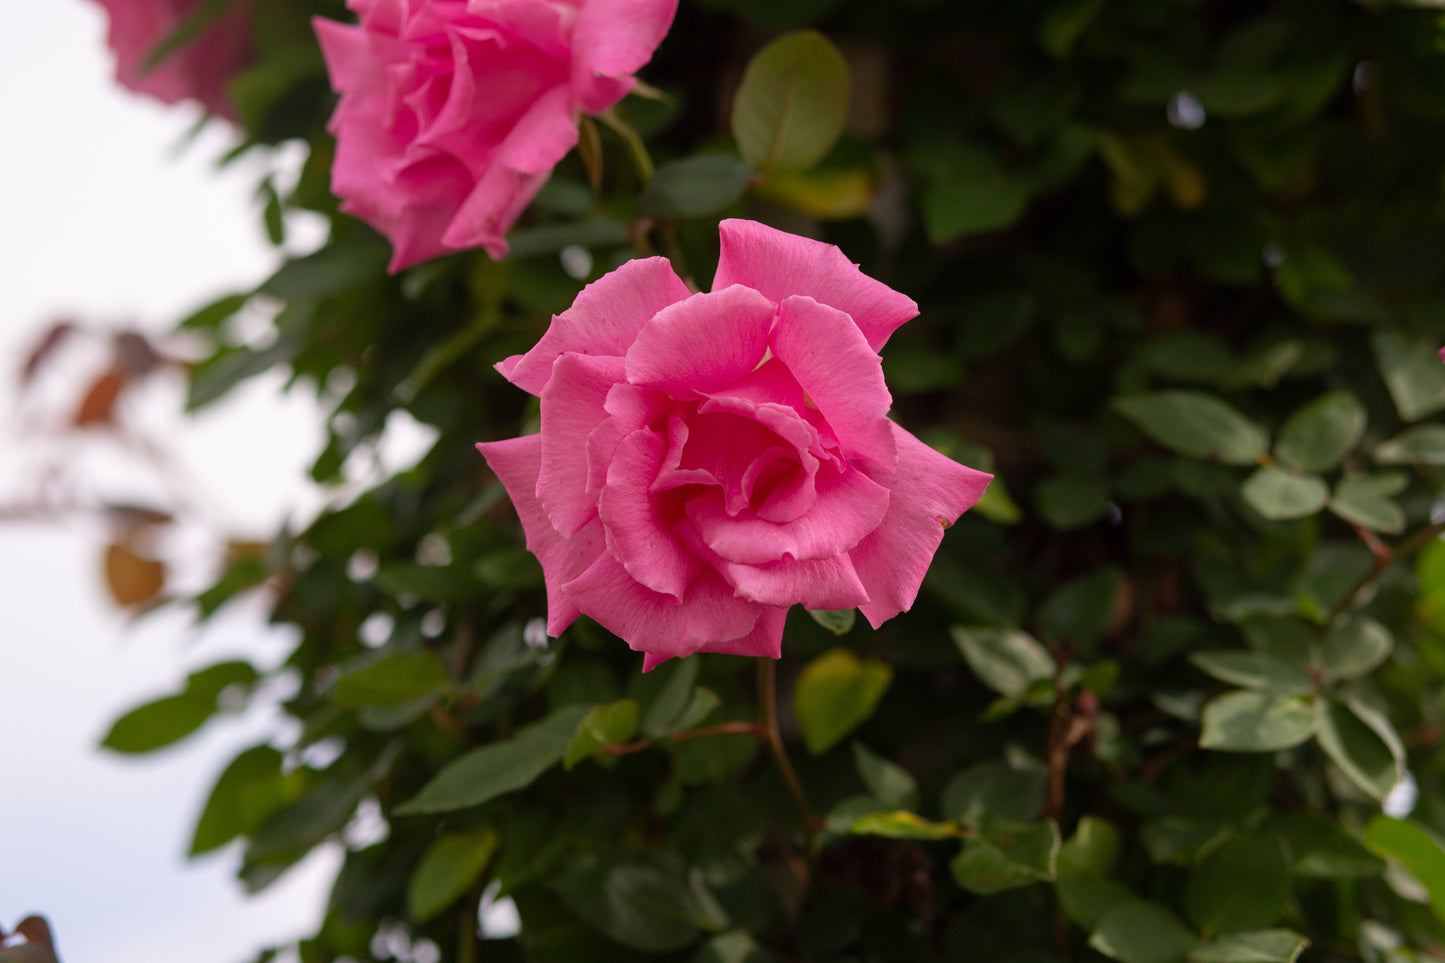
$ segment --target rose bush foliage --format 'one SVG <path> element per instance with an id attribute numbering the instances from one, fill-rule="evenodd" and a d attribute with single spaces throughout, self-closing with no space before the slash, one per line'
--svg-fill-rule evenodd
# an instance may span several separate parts
<path id="1" fill-rule="evenodd" d="M 338 141 L 331 185 L 347 212 L 364 219 L 393 242 L 392 271 L 444 253 L 479 246 L 498 259 L 507 253 L 506 232 L 545 182 L 556 163 L 577 143 L 579 116 L 603 112 L 625 96 L 672 22 L 678 0 L 349 0 L 361 23 L 355 26 L 318 18 L 315 25 L 334 86 L 342 96 L 329 126 Z"/>
<path id="2" fill-rule="evenodd" d="M 860 608 L 874 628 L 911 606 L 944 530 L 979 499 L 991 476 L 956 464 L 887 419 L 891 402 L 877 352 L 897 327 L 918 313 L 912 300 L 865 276 L 837 248 L 744 220 L 721 223 L 721 254 L 711 293 L 691 294 L 663 257 L 631 261 L 588 286 L 531 350 L 497 365 L 509 381 L 541 398 L 541 434 L 479 446 L 519 507 L 530 549 L 540 557 L 548 589 L 548 633 L 558 637 L 579 614 L 588 614 L 647 656 L 644 668 L 703 650 L 779 658 L 787 608 L 796 603 L 821 611 Z"/>
<path id="3" fill-rule="evenodd" d="M 596 5 L 631 41 L 582 30 L 592 4 L 446 2 L 357 5 L 354 27 L 339 0 L 254 5 L 258 62 L 236 86 L 244 147 L 293 139 L 308 153 L 295 187 L 278 166 L 265 221 L 279 242 L 297 210 L 328 220 L 328 242 L 183 322 L 212 351 L 190 369 L 197 409 L 278 368 L 328 407 L 327 435 L 312 476 L 338 493 L 317 516 L 228 555 L 214 585 L 191 600 L 202 618 L 253 591 L 296 639 L 282 665 L 213 665 L 116 727 L 117 752 L 174 743 L 214 712 L 280 699 L 289 724 L 239 756 L 219 778 L 192 840 L 198 854 L 238 841 L 242 882 L 260 891 L 323 845 L 345 850 L 325 917 L 295 949 L 305 963 L 396 958 L 557 963 L 994 960 L 1016 963 L 1416 963 L 1445 953 L 1445 550 L 1436 537 L 1445 469 L 1441 153 L 1445 130 L 1445 29 L 1436 10 L 1384 0 L 1262 3 L 685 0 L 672 6 Z M 354 468 L 406 417 L 436 427 L 439 439 L 419 462 L 356 493 Z M 476 944 L 478 905 L 513 899 L 522 931 Z M 701 651 L 639 674 L 637 660 L 729 647 L 770 654 L 782 624 L 781 661 Z M 232 317 L 273 314 L 274 337 L 238 339 Z M 620 95 L 643 63 L 641 84 L 596 126 L 578 120 Z M 546 139 L 513 137 L 545 100 Z M 541 63 L 529 87 L 485 71 Z"/>

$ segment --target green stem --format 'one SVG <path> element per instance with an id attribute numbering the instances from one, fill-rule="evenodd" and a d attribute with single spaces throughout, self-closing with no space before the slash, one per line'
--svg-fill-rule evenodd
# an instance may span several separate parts
<path id="1" fill-rule="evenodd" d="M 759 678 L 760 726 L 765 734 L 774 759 L 803 820 L 807 841 L 807 854 L 811 859 L 816 839 L 816 824 L 801 783 L 789 759 L 778 727 L 776 693 L 776 661 L 767 657 L 759 657 Z"/>
<path id="2" fill-rule="evenodd" d="M 614 107 L 596 116 L 600 120 L 621 137 L 627 148 L 633 164 L 644 187 L 650 182 L 654 173 L 654 166 L 645 144 L 634 128 L 618 115 Z"/>
<path id="3" fill-rule="evenodd" d="M 759 738 L 767 738 L 765 734 L 755 722 L 729 722 L 711 726 L 677 732 L 657 740 L 643 739 L 628 743 L 605 745 L 601 751 L 611 755 L 625 755 L 641 751 L 659 743 L 672 743 L 710 736 L 735 734 L 752 735 Z"/>
<path id="4" fill-rule="evenodd" d="M 478 924 L 483 887 L 477 884 L 462 905 L 458 926 L 457 963 L 476 963 L 478 943 Z"/>
<path id="5" fill-rule="evenodd" d="M 1445 521 L 1430 524 L 1385 553 L 1377 553 L 1375 563 L 1350 589 L 1330 611 L 1319 629 L 1319 636 L 1323 636 L 1342 618 L 1355 608 L 1362 596 L 1379 581 L 1395 562 L 1408 558 L 1445 532 Z"/>

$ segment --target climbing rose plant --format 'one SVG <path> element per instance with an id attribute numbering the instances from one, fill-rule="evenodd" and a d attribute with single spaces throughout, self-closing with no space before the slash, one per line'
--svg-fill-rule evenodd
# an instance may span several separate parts
<path id="1" fill-rule="evenodd" d="M 210 664 L 118 721 L 104 745 L 123 754 L 163 748 L 227 712 L 262 702 L 288 720 L 226 766 L 195 824 L 192 853 L 230 849 L 247 889 L 262 891 L 321 846 L 345 853 L 322 920 L 293 948 L 303 961 L 822 963 L 981 959 L 1025 963 L 1415 963 L 1445 954 L 1445 522 L 1445 387 L 1440 156 L 1445 134 L 1445 28 L 1438 11 L 1391 0 L 1217 4 L 1131 0 L 1006 4 L 857 0 L 351 0 L 182 5 L 128 49 L 168 49 L 149 78 L 205 49 L 205 27 L 247 17 L 253 59 L 229 84 L 239 152 L 264 165 L 286 144 L 257 194 L 280 265 L 260 286 L 224 294 L 181 321 L 184 350 L 126 353 L 75 419 L 93 433 L 125 427 L 116 394 L 150 371 L 186 371 L 193 411 L 277 371 L 324 406 L 327 438 L 312 467 L 325 507 L 272 533 L 234 533 L 208 589 L 176 600 L 207 621 L 236 597 L 255 595 L 295 640 L 284 661 Z M 181 592 L 156 552 L 185 506 L 135 509 L 105 556 L 116 602 L 138 610 Z M 419 462 L 358 492 L 344 482 L 407 417 L 437 430 Z M 328 224 L 326 243 L 302 256 L 290 229 L 299 213 Z M 521 931 L 495 927 L 509 899 Z"/>

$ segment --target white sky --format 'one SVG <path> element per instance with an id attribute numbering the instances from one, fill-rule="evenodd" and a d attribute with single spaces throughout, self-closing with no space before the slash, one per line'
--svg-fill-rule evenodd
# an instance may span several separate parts
<path id="1" fill-rule="evenodd" d="M 246 899 L 231 877 L 239 856 L 233 847 L 194 865 L 182 860 L 195 818 L 216 774 L 236 750 L 257 740 L 276 721 L 262 714 L 213 724 L 198 737 L 138 762 L 94 750 L 110 721 L 126 708 L 176 687 L 187 670 L 243 651 L 275 660 L 288 640 L 262 624 L 259 606 L 242 607 L 200 636 L 179 611 L 128 624 L 105 600 L 99 568 L 105 533 L 96 526 L 0 525 L 0 920 L 6 928 L 30 911 L 48 914 L 66 963 L 242 963 L 260 946 L 314 929 L 337 855 L 323 852 L 258 899 Z M 97 323 L 133 323 L 158 332 L 199 304 L 262 279 L 277 260 L 261 235 L 251 198 L 260 167 L 244 164 L 218 175 L 213 164 L 230 143 L 224 129 L 208 129 L 195 144 L 180 148 L 198 114 L 131 96 L 112 84 L 101 8 L 85 0 L 18 3 L 0 40 L 0 184 L 5 184 L 0 211 L 0 504 L 33 480 L 34 444 L 19 442 L 13 378 L 23 353 L 49 319 L 62 314 Z M 133 412 L 164 432 L 230 527 L 265 537 L 288 511 L 316 504 L 303 473 L 321 438 L 314 407 L 304 396 L 282 398 L 273 380 L 255 385 L 208 418 L 180 422 L 178 383 L 156 386 Z M 99 442 L 80 452 L 77 467 L 91 492 L 154 482 Z M 79 391 L 62 377 L 54 392 Z"/>

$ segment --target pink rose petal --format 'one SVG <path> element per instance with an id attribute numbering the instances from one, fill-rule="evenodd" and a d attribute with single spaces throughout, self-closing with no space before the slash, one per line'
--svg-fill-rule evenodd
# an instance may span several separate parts
<path id="1" fill-rule="evenodd" d="M 597 503 L 607 537 L 607 548 L 633 579 L 650 590 L 682 600 L 687 589 L 703 571 L 702 563 L 679 544 L 670 528 L 659 514 L 655 498 L 649 490 L 649 480 L 655 476 L 662 463 L 665 441 L 660 435 L 640 429 L 629 435 L 618 445 L 611 462 L 607 480 Z"/>
<path id="2" fill-rule="evenodd" d="M 690 297 L 691 293 L 677 276 L 666 258 L 654 257 L 626 262 L 619 268 L 586 286 L 568 310 L 553 318 L 550 326 L 537 345 L 525 354 L 511 357 L 497 365 L 497 369 L 514 384 L 534 395 L 539 395 L 550 376 L 553 361 L 565 352 L 597 356 L 624 357 L 643 326 L 664 308 Z"/>
<path id="3" fill-rule="evenodd" d="M 608 416 L 604 406 L 609 390 L 622 378 L 623 360 L 616 358 L 598 358 L 567 353 L 558 358 L 552 367 L 552 376 L 542 391 L 541 423 L 542 455 L 536 494 L 555 528 L 565 537 L 570 537 L 598 514 L 596 500 L 588 495 L 588 463 L 577 456 L 578 439 L 586 439 Z"/>
<path id="4" fill-rule="evenodd" d="M 558 637 L 581 612 L 561 587 L 580 575 L 605 554 L 605 537 L 600 521 L 594 519 L 569 539 L 558 534 L 534 493 L 541 461 L 542 448 L 540 436 L 530 435 L 498 442 L 478 444 L 478 448 L 507 491 L 521 519 L 526 537 L 526 547 L 538 557 L 543 569 L 548 601 L 548 635 Z"/>
<path id="5" fill-rule="evenodd" d="M 752 289 L 736 286 L 715 293 L 695 295 L 661 310 L 639 331 L 626 356 L 627 380 L 635 385 L 650 387 L 684 399 L 731 385 L 757 368 L 764 358 L 776 306 Z"/>
<path id="6" fill-rule="evenodd" d="M 721 255 L 713 283 L 714 291 L 733 284 L 745 284 L 776 302 L 791 296 L 803 295 L 835 308 L 851 316 L 874 351 L 881 349 L 893 331 L 919 313 L 915 301 L 862 273 L 836 246 L 792 235 L 753 221 L 732 219 L 721 221 Z"/>
<path id="7" fill-rule="evenodd" d="M 874 627 L 911 607 L 945 530 L 979 499 L 993 476 L 961 465 L 934 450 L 903 429 L 894 425 L 899 456 L 897 470 L 879 479 L 893 493 L 887 514 L 876 529 L 849 552 L 870 600 L 859 609 Z"/>

